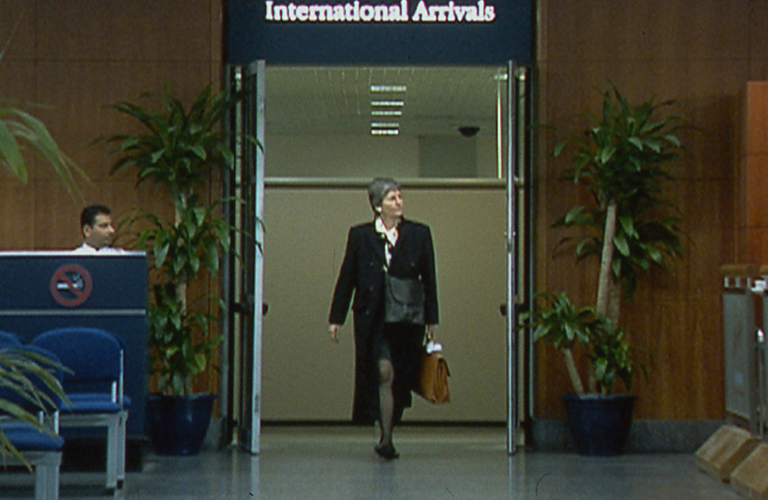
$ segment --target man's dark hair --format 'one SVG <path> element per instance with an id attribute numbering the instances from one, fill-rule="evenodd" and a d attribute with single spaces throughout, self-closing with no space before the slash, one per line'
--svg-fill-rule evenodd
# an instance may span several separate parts
<path id="1" fill-rule="evenodd" d="M 92 226 L 94 225 L 96 217 L 99 215 L 110 215 L 111 211 L 106 205 L 95 204 L 85 207 L 81 213 L 80 222 L 80 227 L 82 228 L 87 225 Z"/>

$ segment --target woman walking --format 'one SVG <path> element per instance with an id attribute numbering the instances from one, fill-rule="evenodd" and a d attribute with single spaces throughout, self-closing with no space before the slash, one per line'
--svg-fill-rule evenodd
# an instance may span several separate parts
<path id="1" fill-rule="evenodd" d="M 434 330 L 439 320 L 434 253 L 431 232 L 427 225 L 408 220 L 403 217 L 403 200 L 399 184 L 391 178 L 375 178 L 368 187 L 369 202 L 374 213 L 374 221 L 352 227 L 349 231 L 345 255 L 334 292 L 329 318 L 331 339 L 338 342 L 338 332 L 345 320 L 354 294 L 352 306 L 354 321 L 355 353 L 355 387 L 352 418 L 355 423 L 368 424 L 378 421 L 381 435 L 375 450 L 381 457 L 391 460 L 399 456 L 393 444 L 392 435 L 394 424 L 400 421 L 404 409 L 411 406 L 411 393 L 425 336 L 431 341 L 434 337 Z M 392 277 L 422 281 L 424 291 L 424 324 L 385 322 L 384 299 L 385 276 L 388 272 Z"/>

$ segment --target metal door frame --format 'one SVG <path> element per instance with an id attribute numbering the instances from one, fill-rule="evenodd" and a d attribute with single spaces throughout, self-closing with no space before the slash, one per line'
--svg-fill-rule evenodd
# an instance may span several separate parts
<path id="1" fill-rule="evenodd" d="M 261 358 L 263 302 L 263 227 L 265 110 L 265 60 L 260 60 L 248 66 L 231 68 L 229 78 L 240 88 L 250 87 L 254 92 L 253 100 L 244 102 L 229 124 L 235 130 L 244 132 L 256 138 L 261 147 L 255 148 L 245 143 L 235 143 L 236 163 L 232 178 L 224 191 L 225 197 L 252 197 L 253 205 L 245 199 L 245 207 L 252 212 L 243 217 L 238 216 L 238 202 L 229 204 L 230 222 L 255 238 L 255 246 L 249 238 L 241 239 L 242 265 L 230 258 L 227 266 L 231 271 L 224 279 L 224 296 L 231 309 L 228 313 L 227 327 L 234 328 L 237 333 L 225 341 L 222 368 L 227 375 L 222 382 L 222 414 L 230 417 L 224 424 L 224 441 L 237 431 L 236 441 L 245 449 L 255 454 L 260 452 L 262 362 Z M 513 455 L 517 450 L 517 437 L 520 426 L 520 413 L 528 414 L 532 368 L 526 360 L 530 359 L 530 344 L 518 342 L 516 330 L 518 303 L 524 302 L 530 283 L 530 230 L 526 229 L 530 207 L 530 187 L 526 181 L 529 171 L 526 108 L 528 89 L 526 85 L 527 69 L 509 61 L 506 68 L 506 85 L 500 85 L 504 92 L 500 132 L 502 172 L 506 173 L 506 310 L 505 319 L 507 354 L 506 360 L 507 376 L 507 452 Z M 239 283 L 239 279 L 248 276 L 252 278 L 251 284 Z M 528 383 L 519 385 L 520 374 Z M 246 270 L 252 266 L 252 274 Z"/>
<path id="2" fill-rule="evenodd" d="M 261 60 L 247 66 L 230 67 L 227 84 L 238 90 L 250 90 L 249 96 L 241 102 L 229 122 L 229 129 L 234 131 L 232 149 L 235 153 L 234 167 L 223 184 L 223 191 L 228 221 L 234 229 L 231 234 L 232 247 L 237 256 L 227 256 L 223 268 L 222 295 L 228 308 L 224 329 L 227 334 L 222 347 L 221 371 L 226 374 L 222 379 L 220 408 L 224 421 L 221 441 L 226 444 L 233 440 L 250 453 L 256 454 L 260 452 L 262 360 L 262 316 L 267 312 L 263 302 L 263 256 L 264 234 L 263 227 L 265 114 L 265 61 Z M 244 135 L 253 138 L 257 143 L 235 139 Z"/>
<path id="3" fill-rule="evenodd" d="M 515 181 L 516 165 L 515 146 L 517 141 L 515 136 L 516 100 L 516 83 L 514 62 L 509 61 L 507 67 L 505 106 L 503 117 L 506 126 L 502 127 L 503 133 L 504 170 L 506 174 L 506 208 L 507 212 L 506 243 L 507 271 L 506 278 L 506 309 L 505 320 L 506 324 L 507 352 L 506 362 L 507 374 L 507 450 L 510 455 L 516 452 L 517 408 L 517 345 L 515 335 L 515 303 L 517 275 L 516 270 L 516 190 Z"/>
<path id="4" fill-rule="evenodd" d="M 500 143 L 503 156 L 501 161 L 506 183 L 506 229 L 505 233 L 507 278 L 505 309 L 507 354 L 507 450 L 510 455 L 516 453 L 519 433 L 531 412 L 533 393 L 533 345 L 530 337 L 523 331 L 517 332 L 518 317 L 532 293 L 533 279 L 532 203 L 531 166 L 531 139 L 528 125 L 532 106 L 530 96 L 530 69 L 510 61 L 507 65 L 506 84 L 502 86 L 505 93 L 502 120 Z"/>

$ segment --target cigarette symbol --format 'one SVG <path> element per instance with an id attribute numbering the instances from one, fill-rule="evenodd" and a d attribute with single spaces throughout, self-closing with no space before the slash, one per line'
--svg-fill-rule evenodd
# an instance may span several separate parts
<path id="1" fill-rule="evenodd" d="M 90 275 L 86 269 L 78 265 L 71 264 L 62 266 L 55 272 L 51 279 L 50 290 L 55 301 L 61 305 L 67 307 L 75 307 L 85 302 L 91 293 L 92 285 L 92 281 Z"/>

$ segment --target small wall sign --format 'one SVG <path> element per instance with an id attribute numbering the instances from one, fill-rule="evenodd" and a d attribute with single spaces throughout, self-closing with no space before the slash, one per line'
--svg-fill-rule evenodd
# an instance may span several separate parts
<path id="1" fill-rule="evenodd" d="M 76 307 L 84 303 L 90 295 L 92 290 L 92 280 L 90 275 L 84 267 L 74 264 L 66 264 L 58 268 L 54 273 L 50 281 L 50 291 L 55 301 L 59 304 L 65 307 Z"/>

